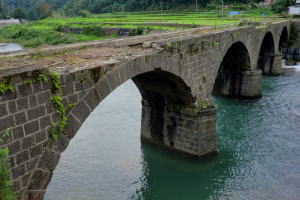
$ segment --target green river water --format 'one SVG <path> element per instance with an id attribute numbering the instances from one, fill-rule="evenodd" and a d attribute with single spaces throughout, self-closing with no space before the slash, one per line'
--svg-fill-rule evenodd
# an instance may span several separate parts
<path id="1" fill-rule="evenodd" d="M 218 154 L 198 160 L 194 160 L 180 154 L 169 152 L 158 147 L 140 142 L 141 96 L 132 81 L 128 81 L 118 88 L 101 103 L 87 120 L 63 154 L 45 195 L 45 200 L 125 200 L 129 199 L 138 200 L 201 200 L 212 199 L 263 200 L 267 199 L 278 200 L 300 200 L 300 66 L 295 66 L 295 68 L 285 69 L 283 76 L 263 77 L 263 98 L 255 101 L 242 101 L 226 98 L 214 98 L 217 106 L 217 120 Z"/>

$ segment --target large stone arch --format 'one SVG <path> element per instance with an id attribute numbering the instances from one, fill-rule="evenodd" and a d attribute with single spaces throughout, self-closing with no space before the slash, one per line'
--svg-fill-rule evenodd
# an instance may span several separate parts
<path id="1" fill-rule="evenodd" d="M 215 107 L 210 107 L 204 110 L 195 108 L 195 98 L 187 82 L 180 75 L 185 74 L 184 70 L 178 69 L 174 66 L 168 72 L 169 66 L 161 65 L 158 54 L 153 57 L 143 57 L 121 64 L 117 67 L 98 80 L 94 80 L 94 84 L 79 101 L 76 106 L 69 111 L 68 116 L 68 124 L 65 130 L 65 135 L 59 135 L 58 141 L 46 147 L 43 153 L 34 168 L 31 174 L 30 179 L 24 199 L 37 200 L 42 199 L 45 193 L 47 186 L 51 180 L 52 175 L 58 163 L 61 154 L 67 147 L 70 141 L 75 135 L 88 116 L 100 102 L 116 88 L 124 82 L 130 79 L 133 79 L 141 93 L 143 99 L 142 106 L 141 139 L 170 149 L 198 156 L 216 151 L 215 126 Z M 166 64 L 170 64 L 170 59 Z M 152 61 L 157 63 L 153 65 Z M 99 70 L 96 68 L 92 70 Z M 150 62 L 152 66 L 149 66 Z"/>
<path id="2" fill-rule="evenodd" d="M 274 62 L 274 58 L 276 50 L 275 49 L 275 43 L 273 35 L 270 31 L 268 32 L 267 32 L 263 38 L 262 42 L 260 46 L 259 55 L 257 62 L 257 68 L 262 70 L 263 74 L 272 74 L 273 70 Z"/>
<path id="3" fill-rule="evenodd" d="M 251 61 L 249 52 L 245 44 L 241 41 L 237 41 L 230 46 L 226 52 L 219 66 L 218 72 L 215 78 L 214 85 L 212 93 L 214 95 L 229 96 L 237 98 L 241 98 L 250 99 L 257 98 L 261 96 L 260 83 L 260 71 L 251 71 Z"/>

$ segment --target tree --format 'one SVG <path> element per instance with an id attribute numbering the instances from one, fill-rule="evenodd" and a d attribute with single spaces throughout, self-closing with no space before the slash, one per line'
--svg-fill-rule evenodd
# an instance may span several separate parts
<path id="1" fill-rule="evenodd" d="M 22 8 L 15 8 L 12 13 L 12 16 L 16 19 L 26 19 L 26 15 Z"/>
<path id="2" fill-rule="evenodd" d="M 39 19 L 44 19 L 51 16 L 52 12 L 52 10 L 50 6 L 46 2 L 42 2 L 42 4 L 41 2 L 37 8 L 37 14 Z"/>
<path id="3" fill-rule="evenodd" d="M 295 4 L 295 0 L 276 0 L 278 1 L 274 1 L 271 5 L 272 12 L 273 11 L 277 13 L 280 13 L 286 10 L 287 8 L 288 7 L 294 4 Z"/>

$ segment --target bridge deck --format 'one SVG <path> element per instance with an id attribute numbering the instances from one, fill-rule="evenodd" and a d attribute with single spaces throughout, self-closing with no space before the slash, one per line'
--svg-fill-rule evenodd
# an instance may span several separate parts
<path id="1" fill-rule="evenodd" d="M 111 65 L 126 60 L 130 60 L 141 56 L 150 55 L 158 52 L 161 50 L 159 46 L 153 47 L 151 43 L 159 42 L 174 41 L 189 37 L 194 37 L 216 33 L 223 31 L 233 31 L 244 27 L 231 27 L 225 26 L 220 28 L 204 27 L 184 30 L 143 36 L 129 37 L 118 39 L 110 39 L 102 41 L 95 41 L 62 45 L 33 49 L 29 49 L 8 53 L 0 53 L 0 78 L 5 75 L 6 76 L 27 71 L 31 71 L 35 69 L 49 69 L 58 72 L 62 74 L 79 70 L 80 69 Z M 265 27 L 262 23 L 257 27 L 257 29 Z"/>

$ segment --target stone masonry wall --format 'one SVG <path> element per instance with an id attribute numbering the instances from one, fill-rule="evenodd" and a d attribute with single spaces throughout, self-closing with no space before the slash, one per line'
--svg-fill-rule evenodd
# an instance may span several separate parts
<path id="1" fill-rule="evenodd" d="M 151 127 L 157 124 L 152 124 L 150 119 L 151 117 L 151 107 L 146 103 L 148 102 L 143 101 L 142 105 L 142 125 L 141 132 L 142 140 L 156 144 L 166 147 L 170 149 L 186 153 L 190 155 L 199 156 L 215 152 L 217 151 L 216 140 L 216 111 L 214 107 L 199 110 L 195 109 L 181 108 L 174 108 L 170 105 L 165 105 L 164 107 L 163 122 L 164 120 L 163 131 L 163 140 L 160 140 L 152 136 Z"/>

